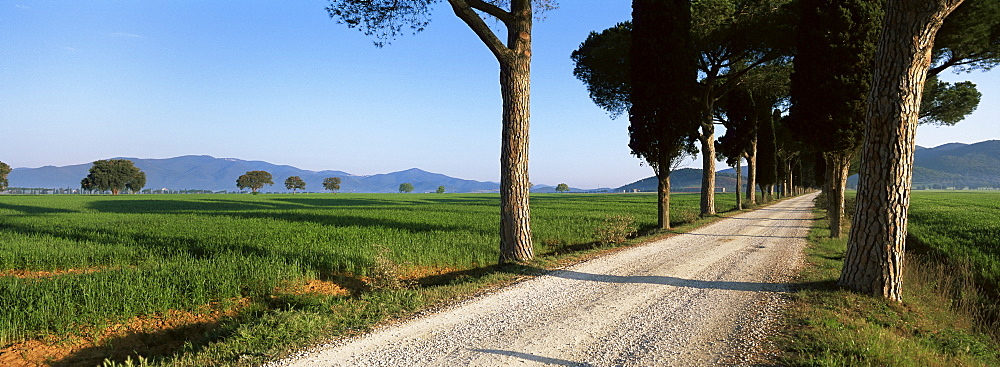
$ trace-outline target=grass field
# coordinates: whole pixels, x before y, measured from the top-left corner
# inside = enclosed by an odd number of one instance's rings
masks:
[[[323,333],[337,334],[362,329],[390,315],[448,298],[449,289],[371,289],[388,270],[409,278],[459,274],[440,278],[452,285],[479,281],[498,257],[499,198],[495,195],[423,194],[303,194],[282,195],[0,196],[0,347],[62,335],[95,335],[112,326],[181,311],[195,315],[226,314],[223,320],[174,349],[133,353],[160,356],[158,361],[182,365],[250,363],[266,358],[260,350],[281,350],[283,343],[307,341]],[[655,226],[655,195],[587,194],[532,195],[532,229],[539,258],[594,247],[595,232],[610,215],[631,216],[637,229]],[[674,194],[671,222],[679,223],[697,218],[698,194]],[[315,281],[332,282],[347,293],[294,291]],[[729,195],[719,195],[717,211],[731,210],[735,200]],[[210,360],[189,357],[208,353]]]
[[[916,192],[911,201],[911,209],[909,217],[909,233],[911,242],[915,241],[932,255],[943,257],[954,263],[965,263],[976,272],[977,280],[982,285],[996,288],[1000,283],[1000,192]]]
[[[996,319],[1000,297],[996,292],[1000,250],[1000,192],[930,192],[914,191],[911,199],[906,264],[904,271],[904,302],[899,304],[842,290],[835,285],[842,267],[847,239],[830,239],[825,218],[817,221],[810,235],[810,244],[807,252],[809,265],[802,275],[803,289],[797,293],[788,326],[789,332],[778,341],[786,349],[780,364],[798,366],[1000,366],[1000,350],[996,349],[1000,332]]]

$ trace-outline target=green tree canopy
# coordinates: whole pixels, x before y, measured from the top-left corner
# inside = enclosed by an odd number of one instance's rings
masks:
[[[399,185],[399,192],[402,193],[410,193],[414,190],[414,186],[410,183],[403,183]]]
[[[306,187],[306,183],[298,176],[291,176],[286,179],[284,183],[287,190],[288,189],[293,190],[293,194],[298,188],[304,190]]]
[[[933,62],[928,72],[929,76],[936,75],[950,68],[956,71],[988,70],[1000,64],[1000,1],[994,0],[965,0],[948,17],[935,37],[932,57]]]
[[[585,41],[571,54],[571,58],[575,65],[573,73],[576,78],[584,82],[593,102],[610,113],[611,117],[615,119],[630,108],[631,80],[629,51],[631,46],[632,22],[624,22],[600,32],[591,32]]]
[[[9,184],[7,176],[11,171],[11,167],[7,164],[3,162],[0,162],[0,191],[6,190]]]
[[[566,192],[570,191],[570,189],[568,185],[564,183],[561,183],[556,186],[555,191],[560,192]]]
[[[439,186],[436,191],[436,193],[441,194],[445,193],[446,189],[445,190],[445,186]]]
[[[324,179],[323,183],[324,189],[335,192],[340,189],[341,181],[340,177],[329,177]]]
[[[981,99],[981,94],[974,83],[968,81],[952,83],[944,82],[932,75],[928,77],[925,83],[920,106],[920,124],[946,125],[950,126],[956,124],[975,111]]]
[[[142,189],[145,185],[146,179],[145,173],[138,169],[131,160],[119,159],[112,159],[110,160],[101,160],[95,161],[89,171],[89,175],[81,181],[81,187],[86,190],[92,190],[111,191],[113,195],[116,195],[126,188],[134,192]]]
[[[264,185],[273,185],[272,175],[267,171],[249,171],[242,175],[237,180],[237,186],[241,191],[248,188],[251,189],[253,193],[257,193],[260,188],[264,187]]]
[[[791,121],[790,126],[796,138],[823,152],[854,152],[861,146],[863,135],[862,126],[865,120],[865,109],[872,76],[875,45],[883,14],[880,0],[802,0],[799,5],[801,18],[798,32],[798,46],[791,81]]]

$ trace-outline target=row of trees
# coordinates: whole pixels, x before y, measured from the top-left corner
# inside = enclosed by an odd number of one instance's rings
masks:
[[[945,69],[988,69],[1000,63],[1000,1],[985,0],[944,0],[741,0],[634,0],[632,21],[590,35],[571,56],[576,65],[574,74],[586,84],[594,102],[616,117],[628,110],[631,151],[654,169],[660,182],[660,226],[668,229],[669,172],[681,157],[700,151],[704,155],[701,215],[714,214],[714,163],[717,156],[737,167],[745,159],[748,165],[748,187],[759,186],[763,192],[786,191],[803,184],[822,185],[828,194],[832,236],[841,236],[845,185],[851,166],[860,167],[859,204],[850,244],[841,285],[899,300],[899,277],[913,159],[915,126],[919,123],[955,124],[975,109],[981,96],[971,82],[948,84],[935,79]],[[726,135],[714,140],[715,125],[725,125]],[[942,29],[943,20],[954,13]]]
[[[259,170],[249,171],[237,178],[236,186],[241,190],[249,189],[255,194],[266,185],[274,185],[273,178],[270,172]],[[305,190],[306,184],[304,180],[299,176],[289,176],[284,182],[285,187],[295,193],[296,190]],[[329,177],[324,179],[322,184],[324,189],[335,192],[341,188],[341,179],[338,177]]]

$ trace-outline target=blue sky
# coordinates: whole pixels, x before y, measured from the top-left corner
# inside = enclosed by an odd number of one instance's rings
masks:
[[[14,167],[79,164],[112,157],[167,158],[191,153],[265,161],[313,170],[333,169],[362,175],[391,172],[415,167],[460,178],[499,181],[500,104],[497,61],[445,4],[439,4],[426,32],[404,37],[379,50],[369,38],[328,18],[321,0],[281,1],[56,1],[0,0],[0,159]],[[630,0],[565,0],[535,26],[532,80],[531,181],[537,184],[567,183],[575,188],[616,187],[653,174],[628,152],[627,119],[612,120],[588,99],[584,85],[573,77],[569,55],[592,30],[602,30],[630,17]],[[974,80],[984,95],[979,111],[957,127],[922,127],[918,133],[918,145],[934,146],[950,142],[974,142],[1000,138],[997,123],[1000,79],[995,72],[943,76],[948,80]]]

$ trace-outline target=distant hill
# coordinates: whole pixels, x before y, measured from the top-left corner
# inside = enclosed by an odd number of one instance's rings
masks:
[[[952,143],[932,148],[919,149],[915,155],[915,166],[913,182],[913,186],[931,186],[936,185],[944,187],[973,188],[1000,187],[1000,140],[991,140],[972,144]]]
[[[915,155],[913,186],[918,189],[945,188],[1000,188],[1000,140],[990,140],[972,144],[951,143],[932,148],[917,147]],[[672,192],[700,191],[701,174],[702,170],[686,168],[675,171],[671,175]],[[654,176],[614,189],[618,192],[638,190],[646,192],[655,192],[658,187]],[[725,187],[727,192],[732,192],[735,187],[735,171],[731,169],[718,171],[716,187]],[[855,188],[857,184],[857,175],[849,177],[848,187]],[[745,180],[746,169],[744,165],[743,170]]]
[[[702,169],[682,168],[671,173],[671,192],[700,192],[701,187]],[[637,190],[643,192],[656,192],[658,186],[656,177],[654,176],[625,185],[613,190],[616,192],[631,192]],[[725,187],[726,192],[734,192],[736,185],[736,174],[732,169],[717,172],[716,177],[716,185],[718,191]],[[743,183],[745,186],[745,176]]]
[[[275,185],[262,188],[263,192],[289,192],[282,183],[288,176],[300,176],[306,183],[307,192],[323,192],[322,182],[325,177],[340,177],[342,181],[340,192],[367,192],[378,193],[397,192],[401,183],[411,183],[415,188],[414,192],[433,192],[440,186],[445,186],[447,192],[499,192],[499,183],[459,179],[440,174],[427,172],[416,168],[392,173],[362,176],[334,170],[311,171],[285,165],[277,165],[260,161],[248,161],[231,158],[218,158],[201,155],[192,155],[165,159],[147,159],[127,158],[147,174],[147,189],[236,191],[236,179],[247,171],[262,170],[272,173]],[[11,187],[42,188],[79,188],[81,179],[87,175],[91,163],[60,167],[48,166],[37,168],[15,168],[8,177]]]

